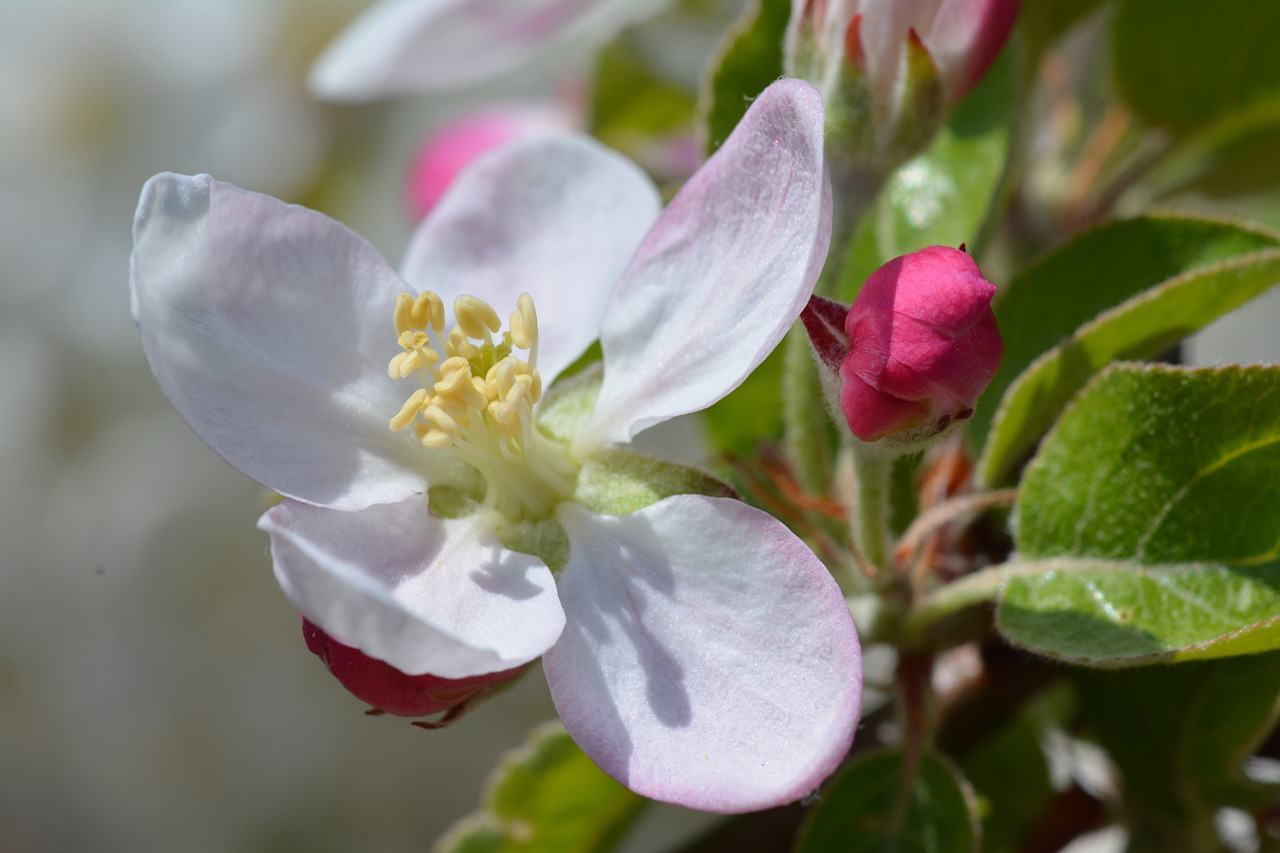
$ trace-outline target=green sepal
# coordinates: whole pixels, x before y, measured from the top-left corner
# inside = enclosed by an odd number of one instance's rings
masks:
[[[459,821],[433,846],[433,853],[602,853],[613,848],[648,802],[606,775],[576,746],[559,723],[551,723],[534,730],[525,746],[507,754],[489,778],[480,809]]]
[[[621,515],[639,510],[670,496],[682,494],[699,494],[717,497],[735,497],[733,489],[710,474],[688,466],[654,458],[620,448],[604,448],[583,463],[573,501],[595,512],[611,515]]]
[[[536,422],[538,427],[546,436],[563,444],[570,445],[582,431],[593,412],[603,378],[603,364],[597,361],[586,365],[572,375],[558,380],[552,387],[545,392],[538,408]]]

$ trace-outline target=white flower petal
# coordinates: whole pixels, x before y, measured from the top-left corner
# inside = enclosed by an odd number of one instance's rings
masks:
[[[305,616],[336,639],[411,675],[428,673],[446,678],[460,678],[513,668],[535,659],[556,641],[565,623],[550,570],[537,558],[505,549],[494,536],[492,517],[484,513],[447,521],[428,514],[426,496],[418,496],[397,504],[377,506],[357,512],[340,512],[287,501],[265,513],[258,525],[270,534],[275,575],[290,600]]]
[[[627,25],[662,10],[671,0],[385,0],[372,6],[332,43],[312,70],[309,82],[314,93],[323,98],[354,101],[415,92],[442,92],[478,83],[518,68],[575,42],[585,46],[604,42]]]
[[[233,466],[272,489],[310,503],[349,509],[399,500],[424,488],[424,473],[410,467],[440,466],[431,473],[436,482],[453,462],[441,454],[428,454],[405,433],[392,433],[387,425],[409,392],[387,378],[386,363],[398,350],[391,321],[395,294],[405,286],[376,251],[348,229],[322,215],[208,178],[161,174],[144,186],[134,225],[134,250],[131,262],[132,308],[150,364],[164,393],[199,436]]]
[[[461,292],[489,301],[505,322],[521,292],[530,292],[535,302],[540,330],[538,368],[547,383],[581,354],[595,337],[609,293],[660,209],[659,197],[650,180],[630,162],[583,136],[520,140],[480,158],[462,173],[415,234],[401,270],[406,281],[441,294],[447,303]]]
[[[570,539],[570,560],[558,579],[568,624],[557,645],[544,655],[544,667],[560,717],[573,738],[600,767],[634,791],[652,798],[713,812],[749,811],[793,801],[815,789],[847,753],[858,717],[861,694],[860,650],[852,620],[837,586],[817,558],[776,519],[737,501],[686,495],[669,498],[628,516],[603,517],[564,503],[558,515]]]
[[[735,388],[777,345],[808,299],[824,261],[830,237],[830,191],[823,155],[823,110],[820,96],[810,84],[796,80],[781,80],[764,91],[723,146],[683,188],[650,231],[613,294],[601,328],[605,373],[595,415],[578,441],[580,453],[605,442],[625,442],[645,428],[666,419],[705,408]]]

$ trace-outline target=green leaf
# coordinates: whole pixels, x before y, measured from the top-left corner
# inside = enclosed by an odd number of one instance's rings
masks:
[[[1130,850],[1169,853],[1186,850],[1219,849],[1213,825],[1214,811],[1227,805],[1251,810],[1280,800],[1280,785],[1248,780],[1240,766],[1272,729],[1280,703],[1280,653],[1269,654],[1174,666],[1148,667],[1122,673],[1083,670],[1073,673],[1084,719],[1121,770],[1124,790],[1124,808],[1133,844]]]
[[[1002,363],[971,423],[972,434],[979,436],[990,427],[978,467],[979,477],[991,486],[1007,483],[1064,406],[1095,372],[1116,359],[1153,357],[1221,315],[1260,294],[1280,280],[1280,234],[1234,220],[1176,215],[1156,215],[1109,224],[1079,237],[1014,277],[994,307],[1006,348]],[[1001,400],[993,418],[991,402]]]
[[[835,298],[851,303],[866,278],[887,260],[929,245],[975,245],[994,202],[1006,163],[1015,113],[1016,84],[1013,61],[1007,51],[985,76],[979,86],[964,99],[925,152],[891,173],[870,210],[862,219],[844,255]]]
[[[1113,24],[1112,58],[1118,90],[1135,112],[1150,122],[1180,132],[1190,131],[1280,90],[1280,51],[1275,50],[1275,33],[1280,30],[1280,4],[1266,0],[1218,0],[1209,7],[1200,0],[1120,0]]]
[[[582,753],[557,722],[536,729],[525,746],[508,754],[490,777],[481,809],[456,823],[433,847],[434,853],[596,853],[611,850],[647,802],[603,773]]]
[[[794,853],[974,853],[980,848],[975,798],[969,786],[950,762],[935,753],[924,753],[909,777],[903,752],[882,751],[859,756],[828,783],[818,806],[809,814],[798,838]]]
[[[705,149],[709,157],[724,142],[743,116],[752,100],[765,88],[783,75],[783,40],[791,8],[790,0],[750,0],[740,20],[727,35],[717,56],[713,58],[699,98],[698,112],[702,117]]]
[[[1095,379],[1065,413],[1027,469],[1017,504],[1015,538],[1020,563],[1003,568],[1006,577],[996,618],[999,630],[1016,645],[1056,658],[1092,665],[1117,665],[1246,654],[1280,647],[1280,367],[1178,368],[1117,364]]]

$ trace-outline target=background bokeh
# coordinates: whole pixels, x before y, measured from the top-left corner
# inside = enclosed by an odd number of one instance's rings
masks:
[[[199,172],[323,210],[349,224],[396,262],[411,230],[401,187],[411,155],[427,130],[485,92],[355,107],[318,104],[304,90],[306,70],[324,46],[364,4],[358,0],[3,0],[0,4],[0,683],[0,851],[425,850],[450,823],[476,806],[485,776],[498,757],[555,714],[538,670],[447,732],[428,733],[391,718],[370,718],[304,648],[298,618],[272,579],[265,538],[253,525],[268,496],[197,440],[157,390],[129,315],[128,269],[133,211],[143,182],[157,171]],[[536,68],[496,84],[495,97],[546,90],[552,85]]]
[[[472,809],[494,760],[554,713],[537,670],[447,732],[426,733],[401,720],[368,718],[304,648],[297,618],[272,579],[265,538],[253,525],[267,498],[260,488],[224,464],[188,430],[158,391],[142,353],[127,305],[130,226],[139,188],[157,171],[200,172],[320,209],[347,223],[396,260],[411,230],[402,199],[403,170],[427,130],[484,92],[356,107],[318,105],[304,91],[305,72],[319,51],[364,3],[357,0],[0,0],[0,851],[424,850],[449,823]],[[1200,361],[1280,358],[1274,298],[1207,332],[1192,351]],[[681,46],[682,73],[693,74],[708,41],[670,28],[665,37]],[[501,96],[549,89],[549,76],[528,69],[496,85]],[[649,816],[649,823],[672,833],[698,821],[672,808]]]

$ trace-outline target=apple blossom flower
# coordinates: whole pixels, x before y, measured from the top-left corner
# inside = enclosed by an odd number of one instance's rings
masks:
[[[441,198],[459,172],[473,160],[490,150],[520,138],[561,133],[572,130],[577,123],[569,111],[551,105],[519,104],[492,104],[462,115],[449,121],[428,135],[411,164],[406,184],[406,202],[411,216],[419,221]]]
[[[524,66],[574,44],[601,44],[630,24],[661,11],[671,0],[381,0],[356,19],[329,47],[314,66],[308,83],[318,97],[341,101],[359,101],[418,92],[442,92],[477,84]]]
[[[995,374],[1003,353],[1003,344],[990,303],[996,291],[965,251],[934,245],[894,259],[877,269],[865,282],[848,312],[836,302],[814,298],[803,314],[814,348],[830,375],[839,372],[839,405],[855,437],[870,443],[889,436],[891,443],[904,447],[937,436],[955,422],[969,417],[977,400]],[[844,335],[837,329],[842,317]]]
[[[998,56],[1016,20],[1021,0],[793,0],[785,47],[788,71],[814,81],[823,93],[839,145],[849,141],[867,156],[901,162],[925,144],[937,129],[949,108],[975,86]]]
[[[462,679],[501,673],[541,657],[553,700],[568,731],[597,765],[639,794],[712,812],[753,810],[803,797],[837,766],[852,739],[862,689],[858,640],[839,588],[811,551],[772,516],[705,488],[706,476],[634,454],[626,445],[642,429],[710,405],[739,384],[778,343],[811,293],[829,241],[830,194],[824,171],[822,101],[809,84],[784,79],[763,92],[723,147],[660,214],[655,188],[636,167],[583,137],[519,141],[478,159],[416,232],[399,276],[363,240],[321,215],[202,177],[155,176],[144,189],[135,223],[131,303],[159,386],[198,435],[234,466],[286,497],[259,521],[270,536],[274,571],[291,603],[330,638],[407,674]],[[598,334],[604,365],[551,385]],[[505,329],[494,304],[513,310]],[[436,291],[456,288],[450,305]]]

